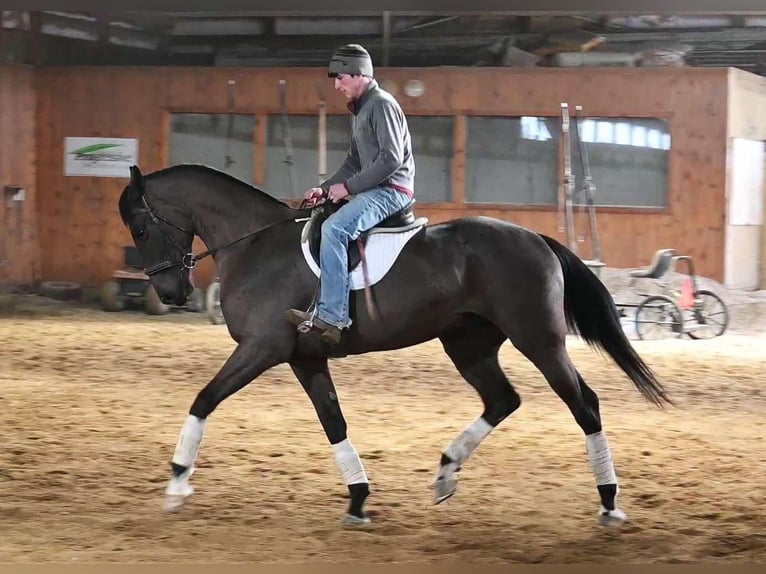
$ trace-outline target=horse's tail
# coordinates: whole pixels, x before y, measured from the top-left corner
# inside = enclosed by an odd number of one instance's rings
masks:
[[[648,400],[661,407],[664,403],[673,404],[653,372],[639,356],[623,332],[616,306],[611,295],[601,281],[576,254],[555,240],[541,234],[541,236],[559,259],[564,277],[564,305],[567,325],[572,333],[580,336],[591,346],[606,352],[628,376],[642,395]]]

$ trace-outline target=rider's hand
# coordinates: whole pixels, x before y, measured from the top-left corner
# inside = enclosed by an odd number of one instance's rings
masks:
[[[338,183],[330,186],[328,193],[328,198],[334,203],[336,203],[349,195],[349,193],[346,187],[343,183]]]
[[[325,193],[323,189],[318,187],[315,187],[310,189],[305,192],[304,197],[309,207],[312,207],[318,204],[323,198]]]

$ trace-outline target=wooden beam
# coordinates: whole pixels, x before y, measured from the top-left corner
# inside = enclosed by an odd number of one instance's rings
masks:
[[[452,201],[456,204],[465,204],[465,169],[466,147],[466,115],[460,114],[455,116],[454,120],[452,174]]]
[[[254,140],[254,146],[253,150],[254,156],[254,168],[253,181],[254,185],[263,188],[265,185],[265,164],[268,114],[261,113],[257,115],[255,119]]]

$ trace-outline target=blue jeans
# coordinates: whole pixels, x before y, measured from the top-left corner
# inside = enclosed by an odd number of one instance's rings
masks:
[[[404,193],[390,188],[376,187],[361,193],[349,196],[349,201],[323,223],[320,251],[320,266],[321,270],[320,295],[317,307],[316,316],[323,321],[340,328],[348,327],[351,323],[349,316],[349,290],[348,245],[363,233],[405,207],[412,200]]]

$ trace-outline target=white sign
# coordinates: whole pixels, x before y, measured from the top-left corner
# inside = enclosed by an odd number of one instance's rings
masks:
[[[129,168],[138,163],[138,140],[131,138],[69,137],[65,138],[64,163],[66,176],[114,177],[129,178],[130,174]]]

